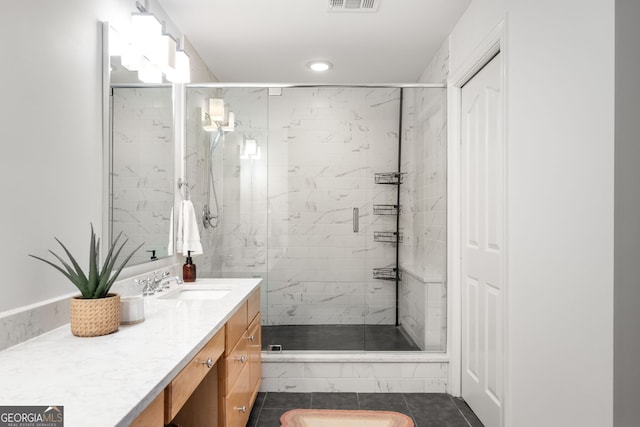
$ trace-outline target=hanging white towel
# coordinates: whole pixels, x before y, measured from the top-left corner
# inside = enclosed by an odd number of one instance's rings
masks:
[[[176,246],[177,251],[186,256],[189,250],[193,256],[203,253],[194,206],[190,200],[183,200],[182,203],[178,218],[177,241]]]
[[[171,256],[175,254],[175,250],[174,245],[175,239],[174,234],[175,236],[174,229],[174,209],[172,205],[171,209],[170,214],[169,228],[170,226],[169,232],[168,251],[167,251],[169,256]]]

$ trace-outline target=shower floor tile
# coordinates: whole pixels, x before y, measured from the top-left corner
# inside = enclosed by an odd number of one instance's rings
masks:
[[[267,350],[269,345],[282,345],[282,350],[343,351],[421,351],[410,338],[404,334],[400,328],[393,325],[277,325],[273,326],[262,326],[262,334],[263,350]]]

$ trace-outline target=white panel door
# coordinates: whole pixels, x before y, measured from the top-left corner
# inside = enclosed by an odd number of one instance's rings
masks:
[[[462,308],[462,396],[486,427],[497,427],[501,425],[503,389],[503,295],[505,286],[504,277],[504,146],[503,142],[502,65],[501,55],[497,55],[462,88],[461,110],[462,114],[461,142],[462,252],[461,268]]]

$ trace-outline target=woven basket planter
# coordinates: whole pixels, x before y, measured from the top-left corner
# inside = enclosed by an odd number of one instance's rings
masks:
[[[81,337],[92,337],[106,335],[117,331],[119,327],[121,316],[121,311],[120,296],[117,294],[108,294],[105,298],[91,299],[87,299],[80,296],[71,298],[71,308],[70,321],[72,334]]]

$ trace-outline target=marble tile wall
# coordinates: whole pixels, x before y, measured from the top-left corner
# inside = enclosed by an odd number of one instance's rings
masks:
[[[0,351],[69,323],[70,311],[70,304],[69,299],[74,293],[51,300],[7,312],[0,313]]]
[[[405,174],[405,183],[401,188],[401,202],[404,214],[400,216],[401,228],[407,237],[400,249],[400,265],[404,274],[400,292],[400,315],[404,329],[424,350],[445,351],[446,347],[446,137],[446,89],[427,88],[423,89],[405,89],[403,111],[403,140],[401,169]],[[422,82],[446,82],[448,71],[448,45],[446,41],[420,78]]]
[[[325,361],[294,361],[288,360],[281,362],[274,358],[263,358],[261,391],[266,392],[370,392],[441,393],[447,391],[448,373],[448,363],[440,361],[428,362],[404,361],[343,361],[339,362]]]
[[[155,250],[157,257],[166,257],[169,242],[170,220],[174,199],[174,166],[173,105],[171,88],[113,88],[113,129],[112,214],[114,237],[122,230],[124,237],[129,239],[128,247],[133,248],[144,242],[144,247],[135,254],[129,264],[133,265],[150,260],[151,254],[146,251]]]

